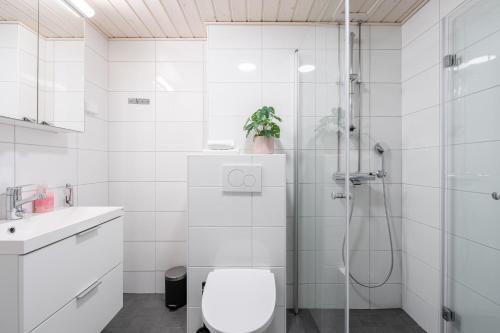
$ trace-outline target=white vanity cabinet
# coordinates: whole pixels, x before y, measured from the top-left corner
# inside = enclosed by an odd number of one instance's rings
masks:
[[[82,230],[75,233],[71,232],[65,237],[27,253],[0,255],[0,332],[12,332],[61,333],[68,332],[99,333],[121,308],[123,300],[123,219],[119,210],[112,219],[108,220],[111,215],[95,218],[88,224],[80,225]],[[15,231],[21,233],[26,232],[19,226],[20,230]],[[59,229],[54,232],[64,234]]]

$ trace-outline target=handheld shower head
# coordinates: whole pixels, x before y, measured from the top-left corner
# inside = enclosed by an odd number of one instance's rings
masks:
[[[383,154],[385,151],[385,149],[383,145],[379,142],[375,144],[374,148],[379,154]]]

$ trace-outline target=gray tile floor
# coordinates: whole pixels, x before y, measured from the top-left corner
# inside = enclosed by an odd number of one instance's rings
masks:
[[[164,294],[124,294],[124,306],[120,311],[101,333],[185,333],[186,329],[186,307],[184,307],[172,312],[167,309],[164,304]]]
[[[350,333],[425,333],[425,331],[410,317],[401,309],[383,309],[379,310],[350,310]],[[288,312],[287,321],[288,333],[340,333],[344,332],[344,310],[322,309],[309,309],[307,310],[301,310],[296,317],[292,312]]]
[[[164,296],[160,294],[124,294],[124,307],[107,326],[101,333],[186,333],[186,307],[171,312],[164,305]],[[425,333],[402,309],[386,309],[384,310],[351,310],[351,333]],[[329,310],[309,309],[300,311],[299,315],[295,316],[292,312],[288,312],[287,323],[288,333],[343,333],[344,321],[344,310]]]

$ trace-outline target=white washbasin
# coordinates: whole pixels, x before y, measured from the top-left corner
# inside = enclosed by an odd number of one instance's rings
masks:
[[[71,207],[56,210],[52,212],[27,216],[22,219],[13,221],[7,220],[0,220],[0,255],[7,254],[25,254],[100,224],[123,215],[123,207]],[[15,233],[10,231],[11,228],[15,228]]]

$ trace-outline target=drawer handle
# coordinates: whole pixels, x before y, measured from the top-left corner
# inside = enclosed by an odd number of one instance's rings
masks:
[[[89,229],[88,229],[76,234],[76,236],[82,236],[93,232],[98,230],[101,226],[102,225],[98,225],[98,226],[93,227]]]
[[[86,297],[89,293],[95,289],[100,285],[102,284],[102,281],[96,281],[91,285],[76,296],[76,299],[79,300],[80,300]]]

